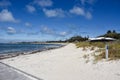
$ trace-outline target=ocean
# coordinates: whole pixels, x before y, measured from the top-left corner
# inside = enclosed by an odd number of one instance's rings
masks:
[[[12,44],[4,43],[0,43],[0,55],[3,54],[11,54],[15,53],[13,54],[19,53],[23,53],[35,51],[40,51],[49,49],[54,48],[60,47],[63,45],[59,44]]]

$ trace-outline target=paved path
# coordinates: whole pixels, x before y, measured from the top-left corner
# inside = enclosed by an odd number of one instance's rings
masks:
[[[23,73],[22,71],[18,71],[18,70],[11,67],[10,66],[0,62],[0,80],[39,80],[41,79],[37,79],[29,74]]]

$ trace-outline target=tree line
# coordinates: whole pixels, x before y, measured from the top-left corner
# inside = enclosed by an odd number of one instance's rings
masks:
[[[113,31],[109,30],[104,34],[99,36],[100,37],[108,37],[116,39],[119,39],[120,41],[120,33],[119,33],[114,30]]]
[[[119,33],[114,30],[112,31],[113,30],[109,30],[104,34],[97,37],[108,37],[113,38],[119,40],[120,40],[120,33]],[[89,39],[89,37],[76,36],[74,36],[70,38],[65,41],[66,42],[72,42],[81,41],[85,41]]]

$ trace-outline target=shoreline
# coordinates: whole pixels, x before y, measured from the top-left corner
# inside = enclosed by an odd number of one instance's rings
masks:
[[[0,54],[0,60],[9,58],[16,57],[21,55],[25,55],[34,54],[40,52],[46,51],[49,50],[56,49],[66,46],[68,44],[63,43],[59,44],[61,43],[56,43],[61,45],[57,47],[51,47],[45,48],[41,50],[36,50],[25,52],[19,52],[6,54]],[[52,44],[53,44],[53,43],[52,42]],[[54,44],[55,44],[55,43],[54,42]]]
[[[98,62],[95,64],[93,62],[93,57],[91,56],[89,56],[89,62],[86,63],[86,59],[84,57],[85,54],[91,54],[96,50],[90,51],[92,50],[88,49],[84,51],[83,50],[82,48],[76,48],[75,44],[70,43],[70,44],[67,45],[63,47],[57,49],[47,50],[49,51],[38,52],[35,54],[19,56],[11,58],[0,60],[0,62],[4,63],[5,64],[9,65],[15,68],[37,77],[44,80],[97,80],[95,79],[100,80],[119,80],[120,78],[120,68],[119,70],[120,64],[120,60],[116,61],[107,61],[103,60]]]

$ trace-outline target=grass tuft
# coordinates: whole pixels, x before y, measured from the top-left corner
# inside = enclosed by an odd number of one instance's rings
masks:
[[[97,48],[98,46],[99,50],[95,52],[99,52],[101,54],[97,55],[93,55],[95,56],[95,60],[98,61],[104,59],[105,59],[105,47],[106,43],[103,42],[78,42],[80,43],[76,43],[77,48],[82,47],[84,49],[88,48],[89,46],[90,48],[90,50],[94,50],[96,46]],[[112,60],[120,59],[120,41],[118,42],[109,42],[107,43],[109,46],[109,59]],[[102,49],[102,50],[101,51],[101,49]]]

